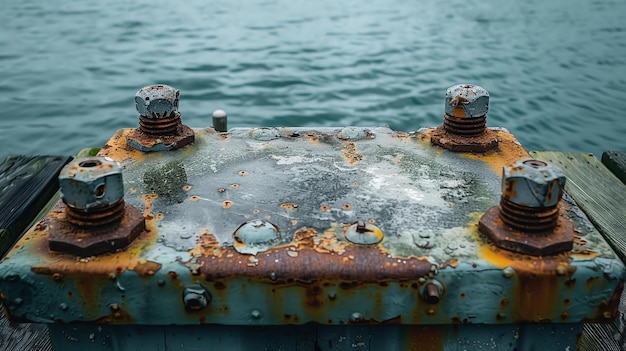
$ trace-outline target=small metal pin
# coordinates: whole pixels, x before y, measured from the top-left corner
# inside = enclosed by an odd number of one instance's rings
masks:
[[[225,111],[219,109],[214,111],[212,115],[213,127],[217,132],[227,132],[227,115]]]

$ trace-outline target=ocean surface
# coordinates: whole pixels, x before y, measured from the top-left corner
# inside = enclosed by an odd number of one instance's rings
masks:
[[[626,150],[626,0],[435,1],[375,0],[280,0],[182,1],[41,1],[3,0],[0,15],[0,159],[13,154],[75,154],[84,147],[101,147],[117,129],[136,127],[138,122],[133,97],[139,88],[156,83],[168,84],[182,91],[180,107],[183,123],[191,127],[211,126],[211,111],[222,108],[229,114],[229,127],[290,126],[390,126],[395,130],[410,131],[442,123],[445,90],[456,83],[474,83],[490,91],[491,100],[487,126],[504,127],[512,132],[528,150],[552,150],[590,152],[599,157],[604,150]]]

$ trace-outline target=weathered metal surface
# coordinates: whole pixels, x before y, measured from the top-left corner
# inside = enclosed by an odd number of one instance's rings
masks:
[[[50,217],[30,230],[0,265],[0,289],[8,314],[15,319],[50,323],[75,322],[154,325],[215,323],[235,325],[264,325],[317,323],[327,325],[386,323],[436,325],[483,323],[501,325],[524,322],[578,323],[584,321],[608,321],[615,316],[624,277],[624,266],[568,196],[562,204],[563,216],[572,220],[577,231],[573,250],[555,255],[535,257],[500,249],[478,232],[478,219],[484,211],[499,203],[502,167],[528,155],[512,135],[503,130],[491,130],[500,140],[499,147],[485,154],[449,152],[430,144],[433,128],[405,134],[384,127],[367,129],[366,133],[338,128],[274,128],[236,129],[220,134],[211,129],[195,129],[196,143],[184,149],[160,153],[142,153],[126,146],[127,130],[120,130],[99,152],[123,164],[126,202],[143,209],[147,229],[124,250],[91,257],[80,257],[48,250]],[[186,306],[185,290],[200,284],[208,295]],[[155,169],[163,169],[163,179],[144,176]],[[177,181],[183,168],[187,179],[184,185]],[[367,233],[380,241],[352,237]]]
[[[452,151],[465,152],[484,152],[493,148],[497,145],[498,141],[495,134],[486,128],[486,117],[489,107],[489,93],[482,87],[470,84],[458,84],[447,89],[445,97],[445,112],[443,125],[436,129],[431,136],[431,142],[436,145]]]
[[[132,130],[127,136],[127,142],[129,146],[135,149],[146,152],[154,152],[172,150],[181,148],[194,142],[195,136],[192,129],[182,124],[180,111],[178,111],[180,94],[179,90],[173,88],[169,86],[160,84],[145,87],[139,90],[135,96],[136,109],[140,113],[139,120],[139,128]]]

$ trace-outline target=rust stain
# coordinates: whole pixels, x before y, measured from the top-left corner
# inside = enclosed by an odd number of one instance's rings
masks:
[[[569,253],[564,253],[550,256],[534,257],[505,250],[499,249],[492,245],[482,245],[479,250],[481,256],[496,267],[504,268],[510,266],[515,270],[517,277],[513,296],[515,307],[512,319],[536,322],[549,321],[555,314],[560,304],[558,300],[560,290],[568,287],[567,279],[563,285],[560,279],[554,279],[560,273],[566,277],[571,277],[575,271],[575,267],[569,265]]]
[[[161,264],[157,262],[144,260],[140,260],[133,268],[129,267],[129,269],[134,271],[140,275],[141,276],[153,276],[157,271],[161,269],[162,265]]]
[[[377,283],[381,280],[415,280],[419,277],[428,275],[431,265],[426,258],[405,258],[406,264],[394,265],[398,259],[388,255],[374,246],[368,247],[353,245],[345,245],[343,255],[320,252],[311,246],[312,230],[304,230],[299,233],[296,251],[289,249],[285,246],[274,248],[256,255],[257,260],[255,268],[249,267],[239,253],[230,247],[221,247],[218,257],[208,248],[195,249],[194,253],[202,253],[202,256],[195,257],[193,263],[199,266],[199,271],[209,280],[246,276],[269,280],[271,276],[275,283],[287,283],[296,281],[309,282],[318,281],[322,276],[324,280],[338,280],[348,283],[341,286],[351,287],[369,283]],[[288,253],[298,252],[296,256]]]
[[[409,330],[406,333],[406,340],[405,342],[406,350],[411,351],[426,351],[445,350],[445,329],[440,326],[428,325],[424,326],[420,325],[418,326],[411,326]]]
[[[342,151],[342,155],[344,159],[346,159],[348,163],[353,165],[359,163],[362,159],[363,161],[363,155],[357,152],[356,148],[356,144],[353,142],[347,142],[344,147]]]
[[[585,285],[587,291],[591,290],[592,287],[600,282],[600,277],[598,276],[594,277],[591,277],[586,280]]]
[[[498,140],[498,146],[495,148],[483,153],[461,153],[462,156],[474,160],[478,160],[486,163],[491,170],[496,174],[501,175],[504,166],[508,166],[512,164],[516,161],[522,158],[526,158],[530,157],[529,153],[526,151],[512,134],[502,130],[490,130],[495,133]]]
[[[150,158],[157,157],[159,153],[144,153],[131,147],[127,146],[126,139],[135,129],[123,129],[117,131],[100,150],[97,155],[109,157],[114,160],[120,162],[126,159],[143,160]]]
[[[455,107],[452,112],[453,116],[456,117],[461,118],[466,117],[465,110],[460,106],[455,106]]]

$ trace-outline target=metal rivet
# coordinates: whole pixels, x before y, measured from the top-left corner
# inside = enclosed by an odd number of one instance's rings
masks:
[[[251,313],[251,317],[254,319],[259,319],[261,318],[261,314],[260,311],[256,310],[253,310]]]
[[[157,281],[157,285],[159,286],[163,286],[165,285],[165,281],[161,279],[158,279]]]
[[[350,315],[350,321],[354,323],[357,323],[363,321],[363,317],[362,314],[358,312],[355,312]]]
[[[59,306],[60,309],[64,311],[68,310],[68,305],[65,303],[60,303]]]
[[[254,139],[260,141],[269,141],[280,138],[280,134],[279,131],[275,128],[263,127],[261,128],[255,128],[250,131],[250,136]]]
[[[245,223],[238,227],[233,234],[235,251],[245,254],[254,254],[268,249],[280,239],[280,233],[278,227],[269,222],[260,220],[254,220]]]
[[[514,269],[510,266],[506,267],[502,270],[502,275],[507,278],[508,278],[514,275],[515,272]]]

